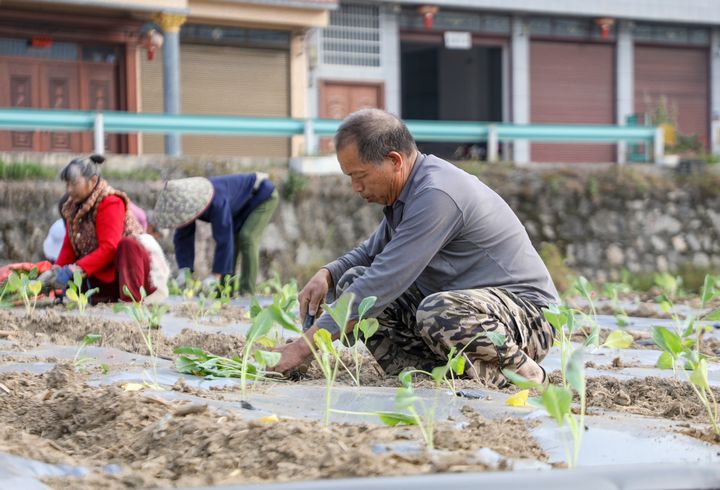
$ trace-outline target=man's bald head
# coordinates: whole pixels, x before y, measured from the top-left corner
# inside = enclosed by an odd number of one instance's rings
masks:
[[[364,109],[351,114],[344,119],[337,131],[334,139],[336,152],[351,144],[356,144],[362,162],[380,164],[392,150],[409,157],[416,152],[416,144],[405,124],[396,116],[380,109]]]

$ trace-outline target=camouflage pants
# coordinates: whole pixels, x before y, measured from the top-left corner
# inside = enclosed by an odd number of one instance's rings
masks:
[[[530,358],[539,363],[552,347],[553,329],[544,318],[540,308],[501,288],[488,288],[440,292],[423,297],[417,288],[413,285],[378,315],[379,329],[365,344],[387,374],[396,374],[409,367],[426,370],[445,364],[450,348],[463,349],[466,357],[466,376],[500,387],[508,384],[501,372],[502,368],[517,371]],[[358,277],[364,274],[365,267],[359,266],[347,271],[337,284],[336,292],[338,296]]]

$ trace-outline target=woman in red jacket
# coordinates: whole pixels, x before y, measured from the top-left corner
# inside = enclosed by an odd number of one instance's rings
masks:
[[[73,159],[61,172],[59,177],[65,182],[69,198],[62,208],[62,216],[66,225],[66,233],[62,247],[56,262],[55,278],[58,285],[67,286],[75,271],[80,271],[86,280],[83,289],[98,287],[100,291],[91,298],[94,304],[100,302],[131,301],[122,288],[126,285],[135,300],[140,300],[140,288],[144,287],[148,295],[157,290],[151,279],[151,254],[141,238],[142,228],[130,210],[126,194],[111,187],[100,175],[100,166],[105,160],[103,156],[93,155],[86,158]]]

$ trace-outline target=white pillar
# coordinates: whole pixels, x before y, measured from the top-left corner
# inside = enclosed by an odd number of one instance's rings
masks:
[[[385,82],[384,89],[385,109],[389,112],[401,116],[400,77],[400,50],[398,9],[393,5],[381,5],[380,9],[381,63],[381,68]]]
[[[617,35],[616,60],[616,123],[619,125],[626,125],[626,117],[634,113],[634,47],[631,21],[621,20],[618,25]],[[622,164],[626,163],[627,146],[626,142],[619,142],[617,145],[617,163]]]
[[[720,154],[720,29],[715,28],[711,32],[710,61],[710,71],[711,127],[710,147],[713,153]]]
[[[529,30],[525,18],[516,16],[512,21],[512,75],[512,122],[516,124],[526,124],[530,122],[530,96],[529,75],[530,71],[529,40]],[[527,140],[516,140],[513,144],[513,156],[516,164],[526,164],[530,162],[530,148]]]
[[[665,145],[664,138],[664,130],[660,127],[655,128],[655,135],[653,145],[653,156],[655,163],[659,165],[664,163],[664,149]]]
[[[94,153],[100,155],[104,155],[105,151],[104,118],[102,112],[96,112],[94,119]]]
[[[498,141],[497,126],[494,124],[490,124],[488,129],[487,150],[487,161],[491,163],[496,163],[498,160]]]

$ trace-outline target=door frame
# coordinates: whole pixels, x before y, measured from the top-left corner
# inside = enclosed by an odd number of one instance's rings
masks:
[[[383,109],[385,108],[385,85],[384,81],[357,81],[351,80],[351,81],[340,79],[323,79],[318,81],[319,93],[319,117],[324,118],[322,115],[325,106],[324,104],[328,86],[333,84],[354,86],[359,87],[376,87],[378,90],[378,102],[379,100],[378,108]]]

